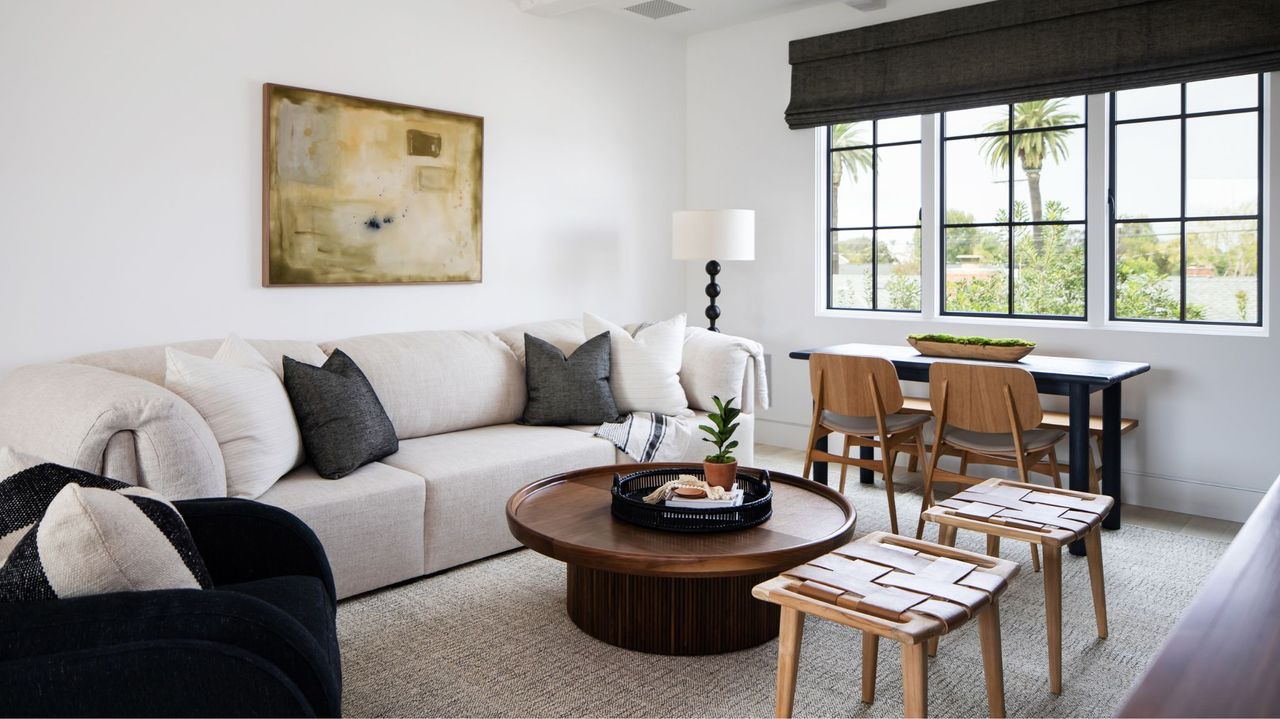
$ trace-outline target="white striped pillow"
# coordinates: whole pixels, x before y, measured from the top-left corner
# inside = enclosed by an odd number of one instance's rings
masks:
[[[689,416],[688,401],[680,382],[679,373],[682,364],[686,322],[684,313],[660,322],[643,325],[633,335],[620,326],[589,313],[584,313],[583,322],[585,336],[592,337],[607,331],[611,337],[611,361],[610,386],[619,411],[624,412],[646,411],[664,415]]]
[[[0,602],[18,602],[73,597],[124,591],[211,587],[211,581],[183,519],[170,503],[150,490],[54,464],[42,464],[18,473],[0,483]]]

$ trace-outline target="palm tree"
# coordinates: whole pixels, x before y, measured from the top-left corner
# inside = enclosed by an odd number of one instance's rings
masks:
[[[1040,186],[1041,171],[1046,157],[1050,157],[1055,163],[1062,162],[1069,155],[1068,130],[1049,130],[1008,134],[1008,119],[1000,119],[987,124],[983,131],[1006,133],[986,138],[982,144],[982,150],[993,169],[1005,169],[1009,164],[1011,151],[1016,154],[1027,181],[1033,222],[1040,222],[1044,218]],[[1065,101],[1061,99],[1045,99],[1014,104],[1013,114],[1014,130],[1019,130],[1077,124],[1080,118],[1074,113],[1064,109]],[[1041,227],[1033,224],[1032,231],[1036,252],[1042,251]]]
[[[839,226],[837,217],[838,209],[836,202],[841,181],[846,172],[855,183],[862,171],[871,172],[873,168],[873,149],[869,147],[861,147],[853,150],[840,151],[833,153],[832,170],[832,204],[831,213],[833,226]],[[863,131],[869,123],[847,123],[832,126],[831,147],[837,148],[871,144],[871,140],[863,137]]]

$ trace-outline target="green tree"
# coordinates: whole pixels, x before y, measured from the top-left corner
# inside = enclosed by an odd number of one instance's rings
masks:
[[[984,139],[981,149],[994,169],[1003,169],[1009,166],[1011,155],[1016,155],[1027,180],[1031,206],[1031,218],[1035,223],[1043,220],[1043,211],[1040,184],[1041,174],[1046,158],[1052,158],[1056,164],[1065,160],[1069,153],[1068,130],[1049,130],[1009,134],[1009,122],[1007,118],[990,122],[984,131],[1006,133]],[[1045,99],[1014,104],[1013,112],[1014,130],[1032,129],[1077,124],[1080,117],[1065,108],[1065,101],[1061,99]],[[1039,250],[1042,240],[1041,227],[1032,227],[1034,242]]]
[[[832,203],[831,214],[833,226],[839,226],[838,217],[838,204],[835,200],[839,195],[839,187],[846,174],[852,182],[857,182],[863,172],[872,172],[874,164],[874,152],[872,147],[865,146],[854,149],[834,152],[831,168],[832,174]],[[870,144],[871,140],[863,135],[871,123],[845,123],[832,126],[831,148],[847,147]]]

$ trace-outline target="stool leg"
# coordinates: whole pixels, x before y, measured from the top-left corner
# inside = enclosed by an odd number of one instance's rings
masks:
[[[1031,542],[1030,547],[1031,559],[1033,572],[1041,572],[1041,566],[1037,544]]]
[[[1045,607],[1048,641],[1050,688],[1051,692],[1056,695],[1061,694],[1062,619],[1061,558],[1061,547],[1053,544],[1044,544],[1044,571]]]
[[[862,703],[871,704],[874,700],[877,671],[879,636],[863,630],[862,635],[862,666],[861,675]]]
[[[1108,637],[1108,628],[1100,531],[1100,527],[1094,527],[1085,537],[1086,548],[1098,636],[1104,639]]]
[[[904,717],[927,717],[927,660],[924,644],[903,643],[902,648],[902,655],[904,706]]]
[[[986,552],[988,556],[995,557],[1000,557],[1000,537],[997,535],[987,535],[986,540]]]
[[[939,524],[939,536],[938,543],[950,547],[954,547],[956,535],[956,528],[952,526],[943,524]]]
[[[988,702],[989,716],[995,718],[1005,717],[1001,637],[998,604],[995,598],[989,605],[978,614],[980,638]]]
[[[805,614],[798,610],[782,605],[781,610],[775,715],[780,719],[790,718],[792,714],[799,655],[802,638]]]

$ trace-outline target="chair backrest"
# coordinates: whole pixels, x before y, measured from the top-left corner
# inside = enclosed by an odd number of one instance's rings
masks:
[[[947,425],[970,431],[994,433],[1009,433],[1034,429],[1043,421],[1043,412],[1034,379],[1029,372],[1022,368],[960,363],[936,362],[931,365],[929,376],[931,406],[936,416],[942,412],[945,401],[945,421]],[[1006,397],[1010,398],[1017,413],[1018,427],[1013,426]]]
[[[891,414],[900,410],[904,402],[896,370],[891,362],[883,358],[827,354],[812,354],[810,360],[811,388],[815,399],[823,409],[842,415],[864,417],[872,417],[878,414],[873,389],[878,392],[885,414]]]

